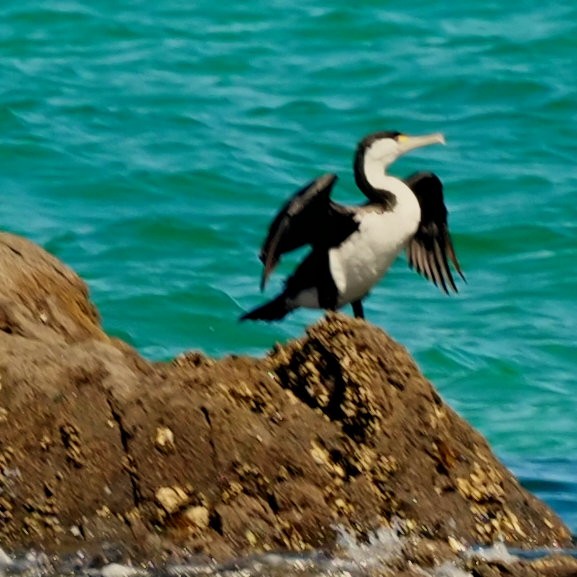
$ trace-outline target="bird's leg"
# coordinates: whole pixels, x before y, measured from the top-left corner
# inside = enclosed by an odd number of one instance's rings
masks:
[[[362,302],[361,300],[357,300],[352,302],[352,307],[355,318],[359,318],[364,319],[364,312]]]

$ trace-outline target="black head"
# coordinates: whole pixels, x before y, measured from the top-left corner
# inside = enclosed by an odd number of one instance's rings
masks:
[[[383,140],[390,139],[396,141],[397,139],[402,133],[398,131],[379,131],[366,136],[360,141],[357,148],[365,150],[378,140]]]

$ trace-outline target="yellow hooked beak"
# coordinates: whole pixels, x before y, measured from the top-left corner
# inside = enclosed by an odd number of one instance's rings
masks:
[[[443,133],[434,133],[429,135],[417,136],[410,136],[402,134],[397,137],[397,141],[399,146],[399,150],[401,155],[414,149],[434,144],[445,144],[445,139]]]

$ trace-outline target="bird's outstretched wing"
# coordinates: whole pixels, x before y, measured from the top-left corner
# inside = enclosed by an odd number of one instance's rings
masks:
[[[295,193],[282,207],[272,222],[260,253],[260,258],[264,266],[261,281],[261,290],[263,290],[268,278],[283,254],[308,244],[317,247],[329,247],[338,245],[353,232],[358,229],[358,224],[353,218],[353,213],[348,209],[330,200],[331,191],[338,177],[334,174],[328,173],[308,183]]]
[[[458,292],[449,264],[451,262],[456,272],[465,280],[462,270],[456,256],[448,227],[447,212],[443,197],[443,185],[437,176],[429,172],[419,172],[405,179],[405,183],[411,188],[418,200],[421,210],[421,220],[417,231],[407,248],[409,266],[441,288],[447,295],[451,290]]]

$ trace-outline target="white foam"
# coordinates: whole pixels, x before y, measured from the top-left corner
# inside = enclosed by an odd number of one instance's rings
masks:
[[[148,574],[148,572],[142,569],[136,568],[128,565],[124,565],[116,563],[112,563],[101,568],[100,573],[102,577],[125,577],[144,576]]]
[[[374,567],[379,567],[385,565],[392,560],[402,555],[402,539],[395,528],[381,528],[374,532],[369,538],[367,542],[359,543],[355,537],[342,528],[337,529],[338,535],[337,544],[342,550],[344,556],[356,566],[364,569]]]
[[[11,557],[7,554],[0,548],[0,570],[9,567],[14,563]]]
[[[473,577],[472,573],[465,571],[457,566],[451,562],[445,562],[434,569],[429,574],[433,577]]]
[[[475,558],[490,562],[493,561],[500,561],[506,563],[511,563],[517,561],[519,558],[509,552],[505,544],[501,542],[497,542],[490,547],[474,549],[470,549],[465,552],[465,555],[470,558]]]

